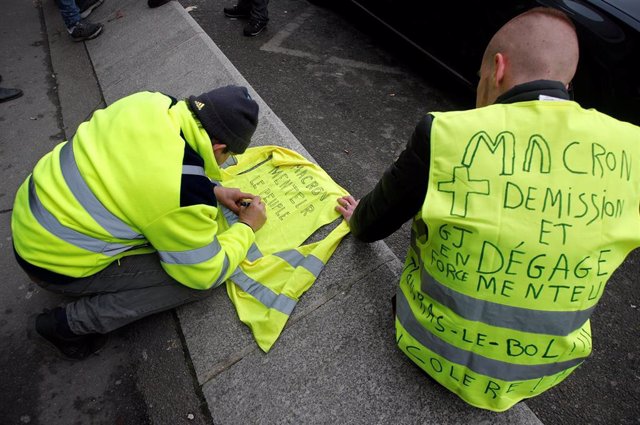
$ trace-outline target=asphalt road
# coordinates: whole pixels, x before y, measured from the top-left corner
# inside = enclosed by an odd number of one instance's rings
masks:
[[[430,111],[442,111],[473,107],[474,95],[383,28],[351,10],[334,11],[316,7],[304,0],[283,0],[269,4],[271,22],[263,34],[251,39],[241,36],[244,21],[224,19],[222,8],[231,4],[210,0],[180,0],[185,7],[196,6],[190,13],[323,168],[356,197],[361,197],[373,187],[384,170],[403,149],[420,117]],[[595,345],[592,357],[564,383],[527,403],[543,422],[549,424],[640,424],[640,358],[636,342],[640,329],[640,284],[636,267],[639,258],[636,252],[614,276],[591,321]],[[405,226],[385,241],[399,258],[404,258],[409,239],[409,225]]]

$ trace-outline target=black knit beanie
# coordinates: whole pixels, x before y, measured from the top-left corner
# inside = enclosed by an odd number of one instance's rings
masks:
[[[191,109],[200,121],[210,137],[226,145],[231,153],[242,154],[250,143],[252,136],[256,129],[258,121],[258,105],[251,97],[245,87],[231,85],[212,90],[197,96],[188,97],[188,103]]]

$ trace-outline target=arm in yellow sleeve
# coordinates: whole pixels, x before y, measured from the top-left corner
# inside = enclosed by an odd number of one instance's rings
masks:
[[[218,212],[217,208],[201,204],[176,209],[156,220],[144,229],[145,236],[158,252],[162,266],[169,275],[184,285],[192,288],[205,290],[223,283],[245,258],[255,236],[251,228],[241,223],[237,223],[218,235],[219,228],[215,218]]]

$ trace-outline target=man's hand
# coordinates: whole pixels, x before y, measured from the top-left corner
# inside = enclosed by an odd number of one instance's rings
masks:
[[[240,211],[240,204],[243,200],[255,198],[253,194],[245,193],[236,188],[226,188],[218,185],[214,187],[214,193],[216,198],[218,202],[233,212],[238,215]]]
[[[262,227],[266,221],[266,206],[261,200],[259,196],[250,196],[251,200],[245,202],[239,208],[239,221],[248,225],[252,228],[254,232],[258,231]]]
[[[360,201],[355,199],[350,195],[339,198],[337,201],[339,205],[334,209],[341,214],[347,222],[349,222],[353,213]]]

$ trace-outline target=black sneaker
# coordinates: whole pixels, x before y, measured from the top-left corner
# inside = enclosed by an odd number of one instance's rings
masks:
[[[15,99],[23,95],[23,94],[22,90],[13,88],[6,88],[0,87],[0,103]]]
[[[263,31],[266,27],[268,22],[264,21],[260,21],[250,20],[245,27],[243,31],[244,35],[247,36],[252,37],[257,35]]]
[[[64,336],[62,331],[63,327],[60,323],[58,317],[60,316],[58,310],[62,310],[61,306],[51,310],[46,310],[37,316],[35,322],[35,328],[38,334],[55,347],[64,357],[74,360],[81,360],[99,351],[105,344],[108,338],[107,335],[95,334]]]
[[[83,41],[95,38],[100,34],[103,28],[102,24],[95,24],[85,20],[81,20],[76,24],[70,32],[71,38],[75,41]]]
[[[250,15],[249,16],[249,11],[244,9],[239,8],[237,4],[234,6],[229,8],[225,8],[223,9],[225,16],[229,18],[248,19]]]
[[[80,17],[83,19],[89,16],[93,10],[102,4],[104,0],[77,0],[77,5],[80,11]]]

